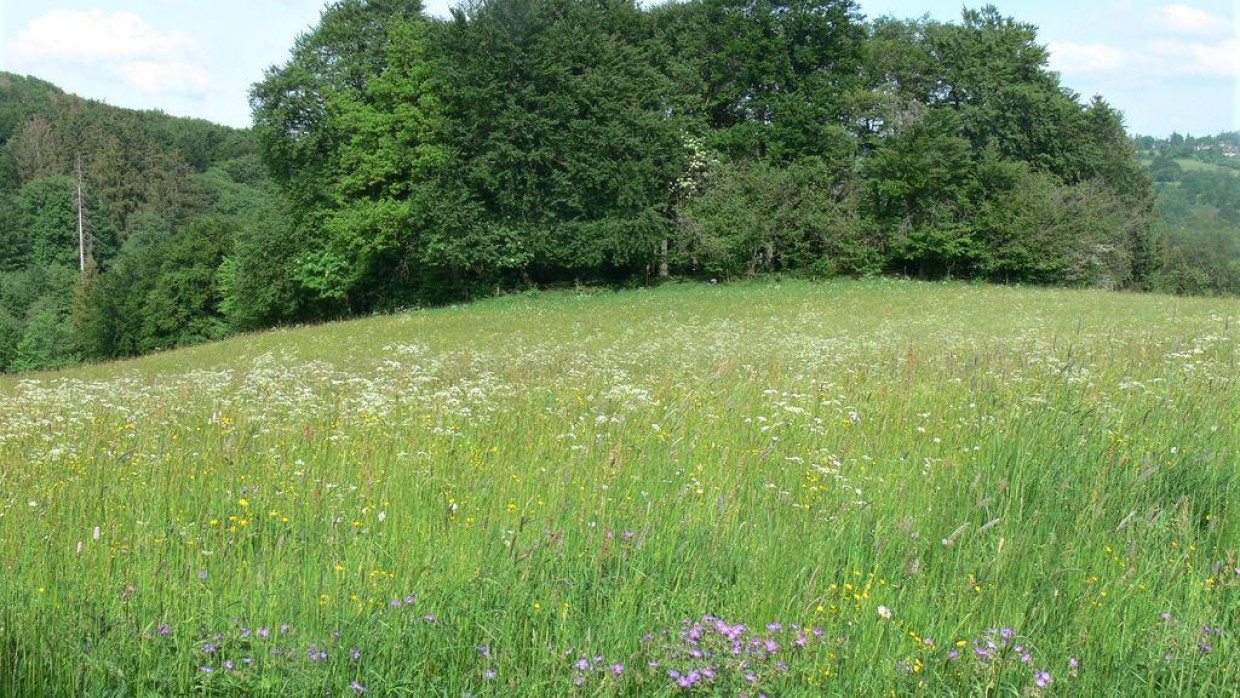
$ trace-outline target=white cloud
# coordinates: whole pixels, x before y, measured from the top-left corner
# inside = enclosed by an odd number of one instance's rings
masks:
[[[1151,69],[1162,75],[1188,75],[1218,77],[1240,77],[1240,40],[1234,39],[1218,42],[1198,42],[1169,39],[1155,41],[1150,44]]]
[[[211,75],[204,69],[198,66],[177,61],[167,62],[133,61],[117,65],[116,69],[130,85],[148,94],[166,94],[170,93],[189,94],[199,94],[206,91],[211,85]]]
[[[1183,4],[1171,4],[1160,7],[1155,16],[1158,27],[1162,30],[1174,34],[1198,36],[1214,36],[1230,33],[1230,25],[1228,21],[1197,8]]]
[[[136,58],[150,59],[169,58],[181,55],[193,47],[193,41],[181,32],[160,33],[137,14],[123,11],[109,14],[99,10],[83,11],[57,9],[35,18],[17,37],[8,50],[15,59],[26,61],[55,60],[74,62],[97,60]]]
[[[202,94],[211,86],[211,73],[191,60],[198,47],[194,39],[180,31],[160,32],[139,15],[124,11],[109,13],[98,10],[82,11],[55,9],[35,18],[4,49],[5,56],[14,66],[41,72],[49,66],[118,81],[146,94]]]
[[[1089,73],[1116,70],[1129,64],[1131,60],[1128,52],[1118,47],[1103,43],[1083,44],[1053,41],[1047,45],[1050,55],[1051,69],[1067,74]]]

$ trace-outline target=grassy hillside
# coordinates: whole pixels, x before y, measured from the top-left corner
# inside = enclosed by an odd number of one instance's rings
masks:
[[[473,305],[253,335],[123,363],[0,380],[0,695],[474,695],[1227,695],[1239,692],[1240,388],[1240,306],[1229,300],[876,281],[738,286],[674,285],[650,292],[519,295]]]

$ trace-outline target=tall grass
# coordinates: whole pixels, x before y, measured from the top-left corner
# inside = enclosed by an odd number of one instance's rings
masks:
[[[1228,695],[1240,692],[1240,525],[1240,390],[1237,361],[1240,309],[1233,301],[877,281],[662,288],[656,291],[515,296],[468,306],[254,335],[135,361],[0,381],[0,695],[414,695],[418,696],[809,695]]]

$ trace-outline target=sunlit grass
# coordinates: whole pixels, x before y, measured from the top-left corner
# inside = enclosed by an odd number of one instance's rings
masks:
[[[875,281],[671,287],[611,294],[551,293],[501,298],[479,304],[254,335],[131,362],[0,380],[0,693],[10,695],[403,695],[887,695],[1229,695],[1240,691],[1236,642],[1240,611],[1238,308],[1236,301]]]

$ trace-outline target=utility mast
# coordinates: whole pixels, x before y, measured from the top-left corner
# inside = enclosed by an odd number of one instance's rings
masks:
[[[87,231],[89,221],[84,196],[84,179],[80,154],[75,154],[75,170],[76,188],[75,205],[78,221],[79,253],[80,271],[85,271],[87,260],[93,258],[93,248],[94,240],[92,235]]]

